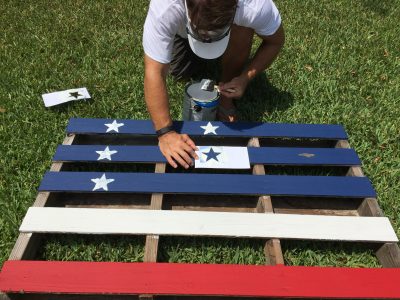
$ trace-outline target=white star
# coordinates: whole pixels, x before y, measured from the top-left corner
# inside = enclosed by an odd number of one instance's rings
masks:
[[[99,156],[97,160],[99,160],[106,159],[111,161],[112,159],[111,160],[111,155],[112,155],[118,152],[119,151],[113,150],[110,151],[109,147],[108,146],[102,151],[97,151],[95,152],[99,154]]]
[[[216,135],[217,135],[216,130],[216,129],[220,127],[218,126],[214,126],[210,123],[212,122],[208,122],[207,126],[200,126],[201,128],[205,130],[204,135],[208,135],[206,134],[212,133]]]
[[[93,191],[100,189],[102,189],[106,191],[108,191],[108,184],[114,181],[114,179],[107,179],[104,173],[101,178],[99,178],[91,179],[91,181],[95,183],[95,185],[93,189]]]
[[[107,133],[111,131],[119,132],[119,127],[124,126],[124,123],[117,123],[117,122],[115,119],[112,123],[104,124],[104,125],[108,127],[107,131],[105,132]]]

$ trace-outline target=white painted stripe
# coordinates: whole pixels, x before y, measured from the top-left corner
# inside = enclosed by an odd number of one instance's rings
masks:
[[[323,216],[307,215],[237,213],[215,212],[179,211],[169,211],[117,209],[70,208],[30,207],[20,228],[20,232],[65,233],[90,234],[145,234],[187,236],[215,236],[238,237],[294,239],[329,240],[358,241],[385,242],[398,242],[397,237],[388,219],[384,217]]]

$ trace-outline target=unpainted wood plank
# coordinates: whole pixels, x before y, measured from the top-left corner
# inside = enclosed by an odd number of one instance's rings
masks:
[[[361,203],[358,209],[358,214],[361,216],[369,216],[380,217],[384,217],[384,215],[378,204],[376,199],[374,198],[365,198]]]
[[[272,203],[274,208],[275,213],[285,213],[286,211],[289,213],[295,213],[297,209],[300,213],[313,214],[317,214],[348,215],[358,215],[358,209],[363,199],[361,198],[333,198],[311,197],[313,198],[305,197],[281,197],[277,196],[272,199]]]
[[[397,243],[384,243],[376,252],[376,256],[383,267],[392,268],[400,268],[400,249]],[[358,209],[358,215],[362,216],[385,217],[380,207],[376,198],[365,198],[362,202]],[[363,177],[365,176],[360,166],[354,166],[349,168],[347,176]],[[339,140],[336,146],[338,148],[350,148],[350,143],[346,140]]]
[[[254,207],[249,208],[247,207],[232,207],[226,206],[228,207],[220,206],[191,206],[187,205],[183,206],[176,206],[174,205],[169,207],[171,210],[182,211],[188,211],[188,210],[193,211],[197,211],[218,212],[238,212],[247,213],[254,212]]]
[[[347,268],[317,267],[263,266],[206,264],[185,264],[85,262],[8,261],[4,265],[3,271],[0,275],[0,290],[11,292],[66,294],[149,294],[155,295],[232,296],[285,298],[376,299],[400,299],[400,270],[387,268]]]
[[[271,239],[267,240],[264,246],[264,252],[266,259],[266,264],[271,265],[284,264],[284,260],[280,242],[279,239]],[[257,213],[274,213],[271,197],[267,195],[261,195],[258,199],[256,210]],[[253,174],[262,176],[266,174],[264,165],[257,164],[253,166]],[[254,137],[249,140],[248,147],[260,147],[260,143],[258,138]]]
[[[143,194],[121,193],[60,193],[56,194],[55,193],[51,194],[57,196],[50,206],[81,207],[107,207],[136,208],[149,209],[151,201],[151,194]]]
[[[20,233],[14,246],[10,254],[9,259],[10,260],[32,259],[35,255],[41,240],[40,236],[36,234],[26,233]],[[49,198],[50,194],[49,192],[39,192],[34,203],[33,202],[33,207],[45,207],[46,203]],[[71,145],[74,141],[75,135],[69,135],[64,138],[63,145]],[[56,172],[61,171],[62,167],[62,163],[53,163],[50,169]]]
[[[37,207],[30,207],[20,228],[20,232],[51,233],[91,234],[123,234],[146,235],[197,236],[267,238],[276,238],[343,241],[398,242],[397,237],[388,219],[383,217],[357,217],[275,214],[235,213],[215,212],[143,210],[123,209],[104,209]]]
[[[164,194],[163,209],[170,210],[195,210],[214,211],[249,212],[253,212],[256,205],[257,201],[256,197],[252,196],[232,195],[191,195],[175,194]]]
[[[158,250],[159,236],[155,235],[147,235],[146,240],[144,258],[144,262],[157,262]],[[162,210],[163,194],[161,193],[154,193],[151,197],[150,209],[155,210]],[[165,173],[166,167],[166,163],[157,163],[155,169],[155,173]],[[140,296],[144,299],[148,299],[153,298],[150,296]]]
[[[397,243],[384,243],[376,252],[376,254],[380,262],[383,267],[392,268],[400,268],[400,251],[399,247]]]
[[[289,214],[310,215],[317,215],[338,216],[359,216],[356,210],[340,210],[318,209],[312,209],[290,208],[274,208],[274,212],[280,214]]]

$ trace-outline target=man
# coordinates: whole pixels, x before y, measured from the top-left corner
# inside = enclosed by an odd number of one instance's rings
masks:
[[[272,0],[152,0],[149,9],[144,27],[143,40],[145,68],[145,74],[144,83],[146,104],[158,136],[160,149],[170,165],[176,168],[178,164],[188,169],[192,163],[192,158],[198,159],[194,151],[198,149],[188,135],[175,133],[171,120],[166,82],[168,72],[179,78],[188,78],[191,72],[197,68],[202,59],[212,59],[222,56],[221,62],[222,72],[219,86],[221,95],[218,117],[223,121],[231,122],[236,121],[233,99],[237,99],[242,96],[249,82],[259,73],[269,67],[276,57],[284,44],[284,33],[279,12]],[[248,62],[254,34],[261,38],[262,42],[253,58]]]

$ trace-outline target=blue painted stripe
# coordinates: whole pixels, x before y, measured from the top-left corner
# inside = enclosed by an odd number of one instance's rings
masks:
[[[250,163],[255,164],[280,165],[318,165],[349,166],[360,165],[361,163],[357,155],[353,149],[323,148],[297,148],[275,147],[263,147],[259,148],[248,148]],[[167,162],[161,153],[158,146],[109,146],[110,151],[117,151],[117,153],[111,155],[111,161],[107,159],[103,159],[98,162],[131,162],[150,163]],[[54,161],[83,162],[89,162],[98,161],[99,155],[96,151],[104,151],[107,145],[59,145],[53,158]]]
[[[246,137],[275,137],[298,138],[338,139],[347,139],[347,135],[341,125],[300,124],[256,123],[250,123],[238,122],[234,123],[212,122],[212,125],[220,127],[216,129],[217,136]],[[67,133],[84,134],[105,134],[108,128],[105,124],[114,122],[114,119],[89,119],[71,118],[67,127]],[[125,124],[118,128],[118,134],[147,135],[156,135],[151,121],[145,120],[115,120],[119,123]],[[174,125],[178,132],[193,135],[204,135],[204,130],[199,126],[206,126],[208,122],[175,121]],[[108,134],[117,134],[114,130]],[[213,133],[206,136],[215,136]]]
[[[114,179],[114,181],[108,184],[108,192],[155,193],[213,194],[258,195],[280,195],[301,196],[363,197],[376,197],[376,193],[367,177],[313,176],[290,176],[268,175],[263,176],[251,175],[211,174],[183,174],[129,173],[105,173],[107,179]],[[100,178],[104,173],[96,172],[46,172],[39,189],[40,191],[61,192],[92,192],[95,185],[92,179]],[[102,189],[94,192],[104,192]]]

